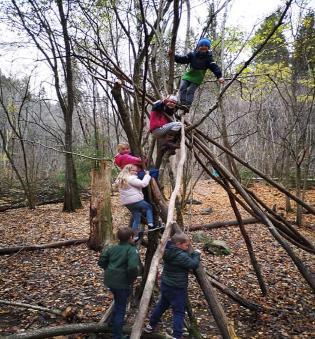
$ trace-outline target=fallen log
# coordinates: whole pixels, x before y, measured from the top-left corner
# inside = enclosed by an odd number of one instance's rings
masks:
[[[99,324],[103,324],[107,322],[107,321],[111,315],[113,311],[114,307],[114,302],[112,302],[109,307],[104,314],[99,322]]]
[[[47,198],[44,194],[42,195],[37,196],[37,200],[36,207],[50,204],[54,204],[63,203],[64,201],[64,197],[55,197]],[[23,200],[15,201],[11,202],[11,203],[0,205],[0,212],[4,212],[8,210],[23,208],[24,208],[28,207],[26,201],[25,203],[25,199],[21,199]],[[90,198],[91,194],[88,190],[81,189],[80,192],[80,196],[82,200],[86,200]]]
[[[76,245],[82,244],[83,243],[87,243],[88,239],[89,238],[86,238],[82,239],[75,239],[62,241],[53,243],[38,245],[28,245],[20,246],[8,247],[0,248],[0,255],[4,255],[16,253],[22,251],[29,251],[45,249],[50,248],[57,248],[65,246]]]
[[[31,331],[28,331],[23,333],[10,335],[3,338],[10,339],[43,339],[63,335],[67,335],[77,333],[99,333],[97,332],[105,333],[109,333],[110,331],[107,324],[90,323],[88,324],[78,324],[64,325],[52,327],[48,327]]]
[[[11,306],[21,307],[23,308],[30,309],[38,311],[41,311],[53,314],[59,316],[63,317],[65,316],[63,311],[55,309],[51,309],[44,307],[36,305],[29,304],[18,302],[13,302],[5,300],[0,299],[0,304]]]
[[[215,222],[208,224],[201,224],[193,225],[189,227],[189,231],[194,231],[207,229],[212,229],[224,227],[233,226],[238,226],[239,224],[237,220],[232,220],[228,221],[221,221]],[[243,219],[243,224],[249,224],[262,223],[259,221],[255,218],[250,218],[246,219]]]
[[[24,208],[28,207],[26,201],[22,202],[5,205],[0,206],[0,212],[4,212],[8,210],[23,208]],[[65,200],[64,199],[62,196],[61,198],[53,199],[48,200],[40,202],[36,204],[36,207],[39,206],[50,204],[54,204],[61,203]]]
[[[23,333],[0,337],[3,339],[42,339],[79,333],[85,334],[88,333],[111,333],[111,328],[110,330],[107,324],[91,323],[82,323],[78,324],[63,325],[52,327],[48,327],[31,331],[28,331]],[[146,335],[145,332],[142,336],[143,338],[158,339],[167,339],[164,335],[155,334],[150,334]],[[129,334],[131,330],[130,327],[124,326],[122,331],[126,334]]]

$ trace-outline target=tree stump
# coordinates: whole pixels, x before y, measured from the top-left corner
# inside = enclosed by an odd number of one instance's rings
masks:
[[[102,160],[99,164],[99,168],[93,169],[91,173],[91,190],[90,213],[90,234],[88,244],[89,248],[97,251],[101,250],[104,245],[111,242],[113,237],[112,230],[111,196],[111,171],[112,167],[110,161]]]

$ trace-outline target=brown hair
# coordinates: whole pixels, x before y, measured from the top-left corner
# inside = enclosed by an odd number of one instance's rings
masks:
[[[189,237],[184,233],[176,233],[171,237],[171,241],[175,244],[180,244],[185,243],[190,241]]]
[[[117,145],[117,152],[119,153],[123,152],[127,147],[129,149],[130,147],[128,143],[121,143]]]
[[[117,237],[121,242],[125,242],[129,240],[130,237],[135,235],[135,233],[130,227],[124,226],[125,227],[120,227],[117,232]]]

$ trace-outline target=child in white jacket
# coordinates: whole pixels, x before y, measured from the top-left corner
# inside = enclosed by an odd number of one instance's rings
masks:
[[[132,214],[133,219],[132,228],[138,235],[135,240],[139,240],[142,236],[142,234],[139,230],[139,225],[141,221],[142,212],[145,211],[145,213],[149,229],[149,230],[154,228],[153,219],[153,210],[151,204],[144,200],[144,196],[142,190],[145,187],[149,184],[151,177],[149,174],[149,171],[145,171],[145,175],[142,180],[137,177],[138,170],[137,166],[132,164],[127,164],[123,169],[117,178],[116,183],[119,189],[121,202],[124,205],[129,209]]]

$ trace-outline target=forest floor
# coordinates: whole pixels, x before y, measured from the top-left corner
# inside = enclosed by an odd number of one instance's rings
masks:
[[[231,250],[231,254],[217,257],[202,251],[202,261],[206,269],[217,277],[223,283],[236,291],[245,298],[272,310],[261,313],[250,311],[239,305],[218,291],[218,296],[239,338],[315,338],[315,298],[313,293],[281,246],[272,238],[266,227],[260,224],[245,226],[251,239],[269,291],[265,298],[261,295],[257,281],[249,260],[245,244],[238,228],[234,226],[216,229],[206,232],[211,238],[225,241]],[[60,248],[26,251],[0,257],[0,300],[15,301],[75,312],[77,322],[98,322],[112,300],[111,294],[104,288],[102,280],[102,271],[97,264],[99,253],[87,249],[85,244]],[[62,213],[62,204],[40,206],[34,212],[26,209],[9,210],[1,214],[0,227],[0,247],[56,242],[61,240],[85,238],[89,236],[89,202],[85,200],[83,209],[71,214]],[[203,204],[187,207],[184,217],[186,226],[235,219],[226,195],[222,188],[211,181],[203,181],[198,184],[192,197]],[[0,336],[27,331],[43,327],[64,324],[65,320],[45,313],[0,304]],[[201,329],[203,338],[219,338],[214,319],[209,315],[206,302],[193,276],[190,280],[189,295],[194,312]],[[264,184],[255,184],[251,189],[271,206],[276,204],[279,211],[284,212],[284,196]],[[113,198],[113,215],[114,227],[128,223],[128,211],[119,207],[117,192]],[[315,217],[309,214],[305,214],[300,232],[314,242],[315,238]],[[292,245],[296,254],[302,259],[307,267],[315,273],[315,256],[296,248]],[[311,205],[315,206],[315,190],[309,190],[305,200]],[[161,329],[170,329],[170,313],[166,313]],[[128,313],[128,323],[132,324],[135,309]],[[212,212],[207,215],[202,214],[205,208],[211,208]],[[193,243],[194,247],[202,250],[202,243]],[[294,213],[286,216],[293,222]],[[77,335],[70,338],[85,338]]]

